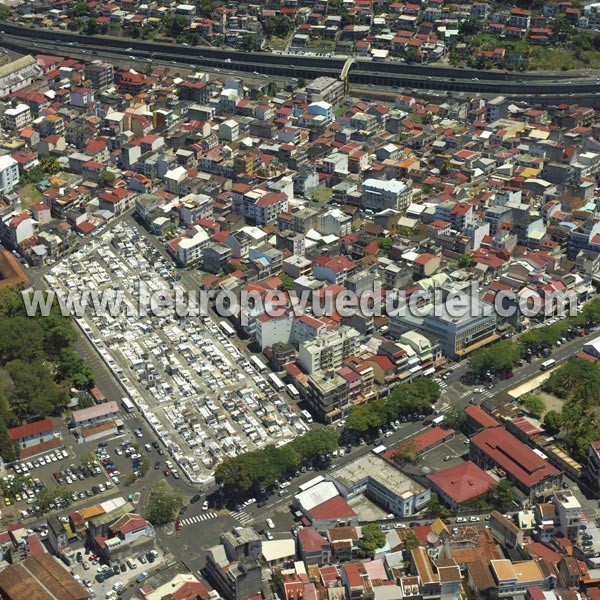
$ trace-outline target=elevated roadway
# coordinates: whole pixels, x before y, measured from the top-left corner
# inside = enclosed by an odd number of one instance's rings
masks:
[[[532,104],[581,103],[600,108],[600,81],[597,74],[591,71],[580,73],[518,73],[455,68],[444,66],[407,64],[397,61],[377,61],[356,59],[350,63],[347,58],[323,57],[269,53],[251,53],[203,47],[194,47],[103,36],[84,36],[74,33],[48,29],[33,29],[6,22],[0,22],[0,43],[8,48],[33,53],[41,52],[61,54],[81,53],[90,55],[89,59],[105,57],[110,58],[121,57],[126,60],[168,62],[176,65],[228,70],[276,77],[312,79],[320,74],[338,78],[345,72],[350,85],[354,85],[401,90],[409,89],[491,95],[503,95],[516,100],[525,100]]]

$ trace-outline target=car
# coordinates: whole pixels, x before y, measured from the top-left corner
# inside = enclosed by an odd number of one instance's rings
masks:
[[[205,500],[202,505],[202,509],[203,511],[207,511],[209,508],[209,504],[208,500]]]
[[[268,530],[266,533],[265,531],[265,536],[267,539],[267,540],[271,541],[275,538],[274,537]]]
[[[175,522],[175,528],[176,530],[180,530],[182,529],[182,525],[180,520],[178,518]]]
[[[179,516],[180,515],[186,514],[185,513],[187,509],[187,506],[182,506],[182,507],[179,512]]]
[[[195,494],[190,500],[190,504],[193,504],[197,502],[201,499],[201,495],[199,494]]]
[[[155,461],[154,465],[154,469],[157,470],[161,469],[160,468],[160,461]]]
[[[159,448],[159,444],[158,441],[154,440],[151,444],[153,448],[157,449]]]
[[[275,527],[275,525],[271,518],[267,518],[265,522],[269,528],[270,529],[274,529]]]
[[[122,573],[126,572],[127,568],[125,564],[124,563],[120,563],[119,566],[120,572]]]
[[[138,557],[138,561],[142,564],[147,564],[147,560],[145,556],[143,554],[139,556]]]
[[[470,517],[469,518],[469,522],[478,522],[480,521],[480,517],[476,516],[472,516]]]
[[[453,459],[454,457],[451,455],[447,455],[443,457],[443,461],[446,462],[447,462]]]
[[[455,521],[457,523],[466,523],[467,521],[468,520],[464,517],[457,517]]]

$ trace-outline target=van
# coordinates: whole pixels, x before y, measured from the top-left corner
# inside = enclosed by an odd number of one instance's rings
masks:
[[[130,570],[133,570],[137,568],[137,566],[138,566],[136,561],[132,559],[127,559],[126,562],[127,565]]]

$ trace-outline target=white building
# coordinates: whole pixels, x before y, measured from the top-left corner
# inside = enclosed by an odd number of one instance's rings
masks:
[[[344,326],[340,326],[328,335],[301,343],[299,347],[298,363],[306,372],[310,374],[316,371],[334,369],[341,367],[344,360],[353,355],[358,351],[360,343],[361,335],[358,331],[350,327]]]
[[[233,119],[229,119],[220,124],[219,123],[218,134],[219,139],[227,141],[234,141],[238,139],[239,135],[239,123]]]
[[[17,184],[19,180],[19,176],[18,163],[11,156],[5,155],[0,157],[0,192],[7,193],[11,191]]]
[[[389,512],[401,517],[408,517],[420,511],[430,502],[430,489],[424,487],[409,477],[374,453],[369,453],[328,473],[325,477],[334,483],[343,498],[348,501],[365,494],[372,500]]]
[[[336,208],[333,208],[317,217],[317,231],[323,235],[334,235],[338,237],[342,237],[351,233],[352,217],[341,210]]]
[[[31,120],[31,112],[30,107],[26,104],[20,103],[15,107],[6,109],[2,117],[2,124],[4,128],[12,130],[19,130],[26,126]]]
[[[409,189],[406,184],[397,180],[386,180],[368,179],[364,181],[361,199],[361,208],[372,210],[377,212],[387,209],[404,210],[409,206],[411,194]]]
[[[168,243],[168,250],[180,265],[189,265],[198,262],[202,259],[204,248],[209,244],[210,238],[204,229],[197,225],[188,228],[185,237],[177,238]]]

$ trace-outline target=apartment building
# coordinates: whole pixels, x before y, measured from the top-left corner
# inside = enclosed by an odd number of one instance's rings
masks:
[[[26,104],[20,103],[17,106],[6,109],[2,117],[2,124],[5,129],[14,130],[20,130],[32,120],[30,107]]]
[[[395,180],[388,180],[368,179],[364,181],[360,203],[362,209],[378,212],[387,209],[404,210],[409,206],[411,194],[407,185],[402,182]]]
[[[307,373],[311,374],[317,371],[335,369],[341,367],[344,360],[358,352],[361,336],[359,332],[351,327],[341,326],[329,334],[329,335],[301,343],[299,347],[298,363]]]
[[[11,191],[19,182],[19,175],[18,162],[8,155],[0,156],[0,192],[7,193]]]
[[[89,81],[93,89],[98,90],[102,90],[110,86],[114,83],[114,70],[112,64],[100,60],[96,60],[86,64],[84,69],[85,79]]]

